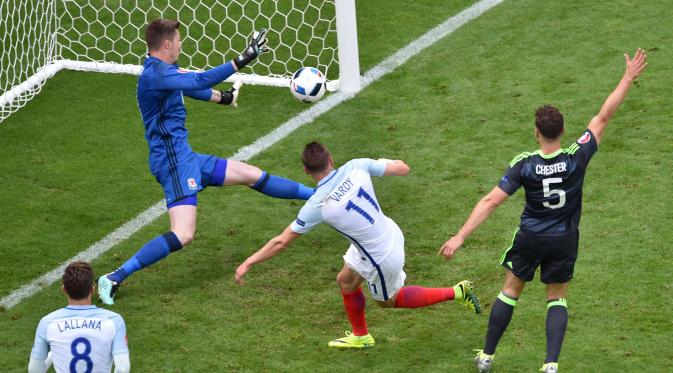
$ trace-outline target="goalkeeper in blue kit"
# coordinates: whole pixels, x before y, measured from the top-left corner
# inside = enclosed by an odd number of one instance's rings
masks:
[[[182,96],[225,105],[236,105],[240,85],[236,84],[228,91],[219,91],[212,88],[257,58],[259,54],[268,51],[266,45],[266,29],[253,33],[252,39],[243,53],[233,60],[203,72],[193,72],[180,69],[177,64],[181,49],[179,21],[165,19],[156,19],[147,26],[145,36],[149,52],[137,84],[137,98],[145,129],[145,135],[149,148],[149,162],[150,170],[164,190],[170,223],[170,231],[153,239],[147,243],[118,269],[98,279],[98,294],[104,303],[110,305],[114,303],[114,296],[119,285],[132,273],[148,266],[191,243],[195,233],[197,204],[197,193],[209,186],[246,185],[264,194],[278,198],[307,200],[313,193],[313,189],[293,181],[269,174],[257,167],[241,162],[193,152],[188,142],[188,132],[185,126],[186,112]]]

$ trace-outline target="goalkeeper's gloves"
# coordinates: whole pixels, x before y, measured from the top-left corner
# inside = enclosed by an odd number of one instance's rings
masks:
[[[237,100],[240,90],[241,85],[242,87],[242,80],[238,79],[230,89],[226,91],[220,91],[221,97],[218,103],[222,105],[230,105],[237,108]]]
[[[243,51],[241,55],[234,59],[234,63],[239,70],[257,58],[259,54],[264,53],[269,51],[269,48],[265,45],[267,41],[266,35],[269,30],[263,27],[259,32],[255,31],[253,32],[251,40],[247,48]]]

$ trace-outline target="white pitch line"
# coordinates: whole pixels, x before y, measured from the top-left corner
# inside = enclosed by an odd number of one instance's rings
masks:
[[[141,229],[148,225],[166,212],[165,200],[158,202],[83,251],[51,271],[37,278],[6,296],[0,300],[0,307],[10,309],[25,299],[33,295],[45,287],[49,286],[60,278],[66,266],[73,261],[81,260],[91,262],[116,245],[127,239]],[[362,81],[362,89],[394,70],[425,49],[464,25],[505,0],[483,0],[476,3],[427,32],[378,64],[370,70],[366,72]],[[355,94],[346,94],[342,92],[338,92],[329,96],[305,110],[253,143],[240,149],[231,159],[245,161],[260,153],[286,137],[294,131],[308,123],[345,101],[355,96]]]

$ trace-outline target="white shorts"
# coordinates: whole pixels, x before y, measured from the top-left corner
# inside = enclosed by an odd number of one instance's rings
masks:
[[[406,274],[403,269],[405,256],[404,251],[404,237],[401,231],[397,228],[393,242],[393,246],[389,254],[384,260],[379,263],[372,263],[365,253],[352,244],[343,258],[347,266],[358,273],[366,280],[370,292],[374,299],[381,301],[386,301],[394,296],[404,285]]]

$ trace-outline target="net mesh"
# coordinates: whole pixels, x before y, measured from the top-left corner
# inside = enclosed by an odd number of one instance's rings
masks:
[[[271,52],[261,55],[256,62],[246,67],[245,73],[275,77],[287,77],[303,66],[318,67],[331,81],[339,77],[335,8],[335,0],[11,0],[0,0],[0,35],[2,46],[0,53],[0,103],[0,122],[23,105],[39,92],[43,81],[19,95],[5,94],[30,77],[40,73],[50,63],[61,60],[141,65],[146,53],[144,34],[145,25],[155,18],[172,18],[181,21],[182,53],[179,63],[181,67],[196,70],[210,68],[236,57],[247,46],[251,33],[264,27],[270,30],[267,36]]]
[[[23,106],[35,96],[41,90],[43,83],[34,85],[22,92],[12,88],[24,82],[30,77],[43,71],[42,67],[56,59],[57,50],[55,41],[56,22],[54,9],[55,1],[35,0],[0,0],[0,93],[5,99],[0,101],[0,122]]]
[[[271,30],[267,35],[272,52],[261,56],[246,72],[267,76],[288,76],[303,66],[316,66],[329,76],[333,76],[337,60],[336,26],[334,1],[310,0],[143,0],[72,0],[60,2],[57,10],[59,25],[58,42],[62,47],[62,58],[83,61],[101,61],[125,64],[141,64],[145,54],[144,29],[146,24],[156,18],[178,19],[181,23],[182,48],[183,54],[179,62],[181,66],[192,69],[199,69],[213,67],[233,58],[247,46],[249,38],[253,31],[264,27]]]

